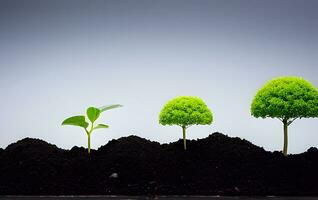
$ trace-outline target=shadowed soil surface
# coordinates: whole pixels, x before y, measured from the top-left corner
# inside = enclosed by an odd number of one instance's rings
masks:
[[[242,196],[238,197],[234,196],[233,197],[229,196],[158,196],[154,197],[140,196],[11,196],[9,197],[3,197],[0,199],[5,200],[59,200],[88,200],[86,199],[93,200],[147,200],[151,199],[162,200],[317,200],[318,198],[318,197],[289,197],[291,196],[285,197],[272,197],[274,196],[266,197],[248,197]]]
[[[312,147],[305,153],[285,157],[279,152],[269,152],[245,140],[229,137],[220,133],[213,133],[207,138],[187,141],[188,150],[184,151],[182,140],[168,144],[161,144],[135,136],[124,137],[110,142],[96,150],[92,150],[91,155],[87,155],[87,149],[80,147],[74,147],[70,150],[64,150],[39,139],[26,138],[10,145],[5,150],[0,149],[0,195],[298,195],[318,195],[318,149]]]

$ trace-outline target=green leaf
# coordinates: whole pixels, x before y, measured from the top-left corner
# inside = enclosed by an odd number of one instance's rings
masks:
[[[89,107],[87,110],[87,116],[92,123],[96,121],[96,120],[100,115],[101,111],[97,108],[93,107]]]
[[[85,120],[85,116],[75,116],[68,118],[63,121],[62,124],[63,125],[70,125],[82,127],[86,129],[88,127],[88,123]]]
[[[108,110],[120,107],[122,107],[122,105],[118,104],[112,104],[114,105],[110,105],[104,106],[99,108],[101,112],[101,113]]]
[[[98,124],[94,129],[108,128],[109,128],[109,126],[104,124]]]

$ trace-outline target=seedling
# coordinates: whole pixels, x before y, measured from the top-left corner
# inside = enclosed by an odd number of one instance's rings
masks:
[[[90,137],[92,132],[97,129],[109,128],[109,126],[105,124],[97,124],[95,127],[95,123],[96,121],[99,117],[102,112],[112,109],[120,107],[122,107],[122,105],[116,104],[115,105],[111,105],[105,106],[99,108],[93,107],[89,107],[86,112],[86,116],[82,115],[78,116],[74,116],[66,119],[62,122],[62,125],[67,125],[78,126],[84,128],[88,138],[88,152],[90,155]],[[90,123],[89,124],[86,120],[86,117],[87,117],[89,119]]]
[[[183,136],[184,150],[188,149],[187,148],[186,143],[186,129],[193,125],[207,125],[212,123],[213,119],[212,113],[203,100],[197,97],[186,96],[182,96],[173,99],[168,102],[163,108],[160,113],[159,118],[159,123],[163,125],[177,125],[182,128]]]
[[[259,90],[255,96],[251,105],[251,113],[254,117],[258,118],[259,117],[264,118],[268,117],[275,118],[279,119],[283,124],[284,137],[283,154],[287,157],[288,139],[288,126],[292,124],[296,119],[305,118],[318,117],[318,92],[316,88],[309,82],[302,78],[298,77],[282,77],[271,80]]]

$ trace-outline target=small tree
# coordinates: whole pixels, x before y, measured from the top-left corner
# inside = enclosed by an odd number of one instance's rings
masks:
[[[303,118],[318,117],[318,92],[316,88],[309,82],[299,77],[280,77],[270,81],[266,84],[258,91],[253,100],[251,106],[251,114],[256,118],[260,117],[264,118],[268,117],[275,118],[279,119],[283,124],[284,137],[283,154],[287,157],[288,137],[288,126],[294,122],[297,118]]]
[[[94,130],[104,128],[109,128],[109,126],[105,124],[97,124],[95,127],[94,124],[95,122],[99,117],[101,113],[107,110],[113,109],[119,107],[121,107],[122,106],[117,104],[115,105],[110,105],[99,108],[91,107],[88,108],[86,112],[88,118],[90,122],[90,128],[88,128],[89,126],[89,124],[86,120],[84,115],[76,116],[71,117],[66,119],[62,122],[62,125],[69,125],[78,126],[84,128],[85,131],[88,137],[88,152],[90,155],[90,136],[93,131]]]
[[[186,96],[182,96],[173,99],[168,102],[163,108],[160,113],[159,118],[159,123],[163,125],[177,125],[182,128],[183,134],[184,150],[186,150],[186,129],[193,125],[207,125],[212,123],[213,118],[212,113],[205,103],[201,99],[197,97]]]

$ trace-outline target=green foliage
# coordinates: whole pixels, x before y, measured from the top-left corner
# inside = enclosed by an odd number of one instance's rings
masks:
[[[85,121],[85,116],[72,116],[74,117],[67,118],[67,119],[63,121],[62,125],[70,125],[82,127],[85,129],[87,128],[89,124]]]
[[[101,111],[97,108],[93,107],[89,107],[87,110],[87,116],[89,120],[90,120],[93,124],[96,120],[100,115]]]
[[[177,125],[182,127],[184,147],[184,150],[186,150],[186,129],[192,125],[207,125],[212,123],[213,119],[212,113],[203,100],[197,97],[186,96],[182,96],[173,99],[168,102],[163,108],[160,113],[159,118],[159,123],[163,125]]]
[[[318,91],[311,83],[304,79],[299,77],[282,77],[271,80],[267,83],[258,91],[253,100],[251,106],[251,114],[255,117],[267,118],[265,117],[277,118],[283,123],[284,131],[284,139],[283,152],[285,156],[287,155],[288,139],[288,126],[294,122],[298,118],[305,118],[318,117]]]
[[[251,112],[254,117],[260,117],[264,118],[267,117],[284,119],[301,118],[318,117],[318,92],[316,88],[309,82],[302,78],[296,77],[281,77],[272,80],[265,84],[257,93],[252,103],[251,108]]]
[[[112,105],[104,106],[100,108],[93,107],[89,107],[86,111],[87,117],[89,119],[90,123],[90,128],[88,130],[89,124],[86,120],[85,117],[86,116],[75,116],[65,119],[62,123],[62,125],[69,125],[78,126],[84,128],[85,131],[88,137],[88,153],[90,153],[90,136],[93,131],[93,130],[105,128],[109,128],[109,126],[104,124],[99,124],[95,126],[94,127],[94,122],[98,119],[101,113],[107,110],[113,109],[116,108],[120,107],[123,105],[116,104],[114,105]]]
[[[178,125],[182,127],[184,126],[187,127],[193,125],[204,125],[211,124],[213,120],[212,114],[210,110],[204,102],[203,100],[197,97],[186,96],[182,96],[173,99],[168,102],[163,108],[160,113],[159,118],[159,123],[163,125]]]
[[[101,113],[108,110],[120,107],[122,107],[122,105],[118,104],[112,104],[114,105],[109,105],[100,107],[99,109]]]
[[[109,126],[104,124],[99,124],[95,127],[93,128],[95,129],[108,128],[109,128]]]

